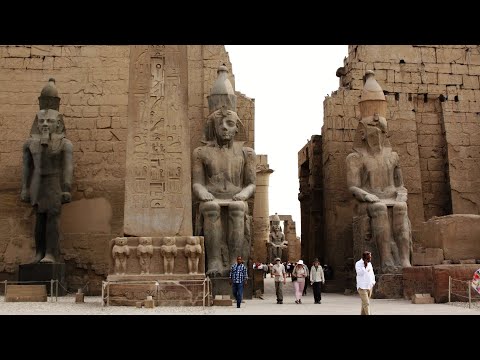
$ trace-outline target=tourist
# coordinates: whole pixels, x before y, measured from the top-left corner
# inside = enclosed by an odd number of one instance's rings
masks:
[[[232,265],[230,270],[229,281],[232,286],[232,291],[237,303],[237,308],[239,308],[242,301],[243,295],[243,289],[246,284],[248,279],[247,270],[244,264],[242,257],[238,255],[237,259],[237,263]]]
[[[299,260],[293,271],[292,276],[296,277],[296,281],[294,281],[295,295],[296,298],[295,303],[298,304],[302,304],[301,300],[303,291],[305,284],[305,279],[308,275],[308,268],[304,265],[303,260]]]
[[[371,261],[372,256],[370,252],[366,251],[362,255],[362,259],[356,262],[355,266],[356,274],[357,290],[360,296],[362,305],[361,308],[361,315],[370,315],[371,313],[369,305],[369,300],[372,294],[372,289],[375,284],[375,277]]]
[[[286,284],[286,275],[285,266],[281,263],[281,259],[277,257],[275,260],[275,265],[273,265],[272,270],[272,275],[274,276],[276,296],[277,298],[277,304],[283,304],[283,285]]]
[[[315,257],[313,265],[311,268],[310,273],[310,283],[313,289],[314,301],[315,304],[321,304],[321,285],[325,283],[325,279],[323,270],[317,257],[316,259]]]

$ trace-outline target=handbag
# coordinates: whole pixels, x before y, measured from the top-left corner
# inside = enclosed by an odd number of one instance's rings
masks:
[[[291,277],[292,281],[292,282],[297,280],[297,277],[292,275]]]

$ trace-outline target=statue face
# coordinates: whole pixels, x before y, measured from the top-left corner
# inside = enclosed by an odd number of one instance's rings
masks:
[[[232,140],[238,131],[237,122],[236,118],[233,112],[229,111],[228,112],[227,116],[219,117],[215,119],[215,128],[217,136],[220,140],[224,141],[228,141]]]
[[[123,246],[121,245],[126,245],[127,243],[127,239],[125,238],[116,238],[115,240],[115,244],[118,245]]]
[[[42,110],[37,113],[37,126],[41,134],[42,133],[46,131],[47,131],[51,134],[56,132],[59,125],[58,117],[59,113],[57,111],[50,109],[46,109],[48,110]]]

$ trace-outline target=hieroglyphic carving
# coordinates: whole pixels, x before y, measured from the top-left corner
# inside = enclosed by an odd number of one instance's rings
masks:
[[[181,220],[189,217],[191,213],[190,160],[187,108],[187,83],[186,50],[185,46],[158,45],[154,46],[132,46],[133,77],[134,83],[130,86],[133,92],[129,97],[129,130],[127,144],[127,172],[126,187],[125,224],[126,233],[138,235],[159,235],[158,229],[165,229],[165,220],[176,215],[176,221],[168,221],[171,231],[163,231],[162,235],[192,234],[190,221]],[[145,219],[141,225],[136,225],[140,216]],[[147,85],[140,85],[136,82],[142,82]],[[130,212],[133,218],[129,222]],[[144,74],[147,70],[148,78]],[[174,209],[174,213],[167,210]]]

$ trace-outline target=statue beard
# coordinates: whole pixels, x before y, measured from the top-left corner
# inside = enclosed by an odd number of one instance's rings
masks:
[[[40,139],[40,144],[45,146],[49,146],[48,145],[50,138],[50,133],[48,128],[41,128],[40,131],[41,134]]]

